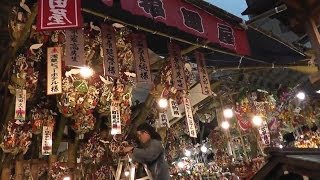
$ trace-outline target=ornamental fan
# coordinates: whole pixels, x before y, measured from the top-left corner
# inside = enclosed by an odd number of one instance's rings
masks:
[[[52,180],[63,179],[64,177],[69,175],[70,174],[70,170],[67,165],[66,163],[57,161],[53,163],[50,170],[49,171],[50,176]]]
[[[21,153],[25,154],[27,151],[31,143],[32,133],[30,130],[31,129],[30,124],[30,122],[24,121],[14,120],[14,119],[9,121],[3,140],[0,145],[3,151],[7,153],[10,153],[14,155]]]

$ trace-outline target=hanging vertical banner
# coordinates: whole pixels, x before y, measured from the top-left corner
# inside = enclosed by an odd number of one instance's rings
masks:
[[[62,93],[62,47],[49,47],[47,50],[47,95],[51,95],[58,94]]]
[[[172,76],[174,84],[174,87],[178,90],[186,90],[187,88],[186,80],[185,76],[184,67],[184,63],[182,62],[181,53],[180,47],[176,44],[172,43],[169,43],[168,46],[169,53],[171,64]]]
[[[193,117],[192,108],[192,106],[189,98],[184,97],[183,99],[185,110],[185,114],[188,126],[189,132],[190,137],[195,137],[196,139],[197,135],[196,129]]]
[[[81,27],[81,1],[79,0],[38,0],[38,13],[39,13],[37,21],[37,30],[50,30],[57,29],[76,28]]]
[[[15,111],[15,117],[13,117],[17,120],[22,120],[24,121],[26,117],[26,90],[22,89],[16,89],[16,94]]]
[[[170,127],[169,121],[168,117],[166,113],[159,113],[159,116],[158,127]]]
[[[263,122],[260,128],[259,127],[259,132],[263,145],[267,145],[266,146],[270,145],[270,134],[267,123],[268,122],[264,121]]]
[[[101,26],[102,42],[103,52],[104,60],[103,65],[104,63],[104,74],[107,76],[118,78],[119,78],[119,66],[117,54],[116,40],[115,35],[114,28],[110,25],[104,24]]]
[[[148,52],[146,37],[144,34],[133,34],[132,37],[132,45],[135,62],[137,79],[137,82],[145,82],[150,83],[152,82],[150,68],[150,64]]]
[[[173,117],[182,117],[182,115],[177,102],[175,100],[171,99],[169,100],[171,112]]]
[[[195,55],[197,63],[198,73],[199,71],[200,82],[202,90],[202,94],[207,95],[211,95],[212,93],[211,89],[210,82],[208,75],[204,58],[204,54],[197,51],[196,50]]]
[[[66,66],[70,66],[81,67],[85,66],[84,46],[84,37],[83,30],[81,29],[78,29],[74,30],[66,30],[65,34],[66,36],[66,57],[65,62]]]
[[[115,105],[113,105],[110,107],[111,117],[111,133],[112,135],[121,134],[121,126],[120,111],[120,107]]]
[[[50,126],[43,126],[42,139],[42,155],[51,155],[52,151],[52,134],[53,128]]]

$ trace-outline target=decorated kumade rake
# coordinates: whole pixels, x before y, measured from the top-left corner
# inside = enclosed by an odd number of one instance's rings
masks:
[[[130,157],[126,157],[122,159],[119,159],[116,173],[115,178],[115,180],[120,180],[122,179],[121,176],[124,169],[124,167],[129,167],[129,171],[126,171],[127,174],[128,172],[130,173],[126,176],[129,176],[129,180],[153,180],[150,172],[145,164],[143,164],[144,169],[147,175],[147,176],[137,179],[135,179],[136,167],[134,163],[132,161]]]

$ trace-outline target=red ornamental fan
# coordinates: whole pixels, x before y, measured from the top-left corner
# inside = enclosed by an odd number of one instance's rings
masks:
[[[40,134],[41,132],[43,120],[41,119],[34,119],[36,120],[32,120],[32,132],[35,134]]]

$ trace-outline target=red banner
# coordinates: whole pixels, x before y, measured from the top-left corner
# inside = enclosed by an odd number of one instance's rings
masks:
[[[113,6],[113,0],[102,0],[103,3],[109,6]]]
[[[121,0],[121,5],[123,9],[128,11],[133,14],[147,17],[166,24],[166,25],[175,27],[181,30],[209,40],[210,41],[219,44],[223,47],[231,49],[239,54],[244,55],[249,55],[250,53],[249,46],[247,38],[246,31],[238,27],[231,25],[215,16],[208,13],[196,7],[181,0]]]
[[[81,27],[81,1],[79,0],[38,0],[38,13],[39,11],[37,22],[37,30],[47,30],[60,29],[73,28],[77,28]]]

